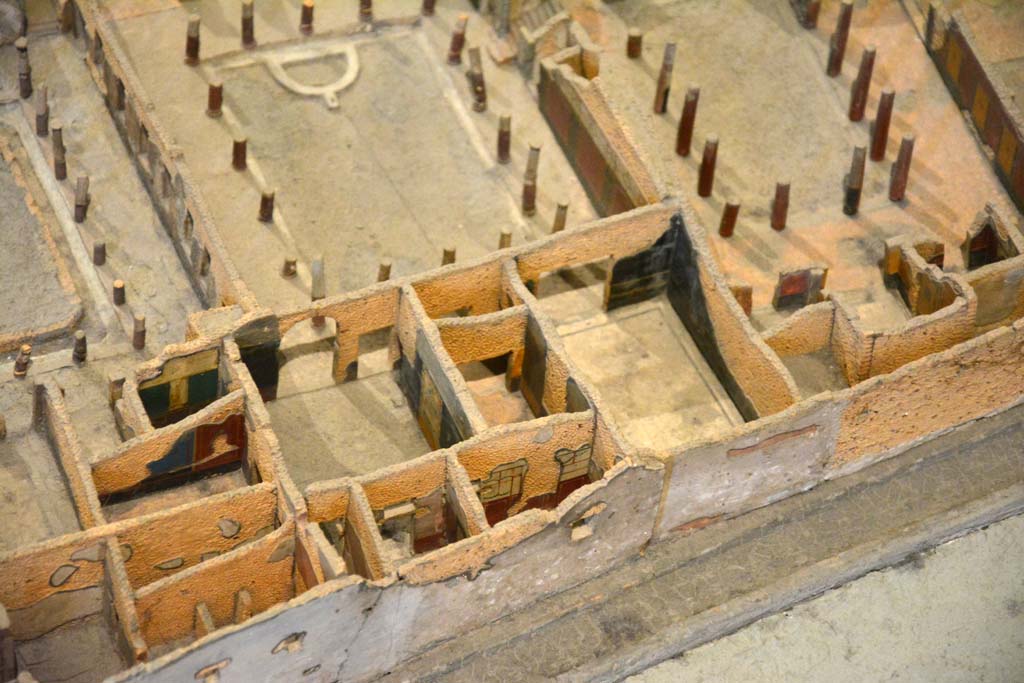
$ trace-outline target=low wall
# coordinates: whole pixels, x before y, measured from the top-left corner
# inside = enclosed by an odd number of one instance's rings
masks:
[[[135,438],[121,445],[115,454],[92,463],[92,479],[99,494],[105,496],[125,491],[132,491],[145,482],[227,463],[219,460],[215,463],[204,462],[202,457],[209,449],[211,440],[200,433],[208,425],[214,432],[228,428],[227,422],[233,417],[239,418],[241,429],[229,430],[241,438],[241,443],[233,442],[238,451],[231,462],[245,459],[245,435],[244,422],[241,418],[244,412],[244,392],[235,391],[195,414],[177,423]]]
[[[783,321],[763,334],[764,341],[773,351],[781,357],[795,356],[813,353],[830,345],[835,317],[835,304],[831,301],[825,301],[800,308]]]
[[[83,447],[72,425],[61,389],[52,379],[46,379],[36,385],[33,418],[35,423],[43,432],[58,458],[69,490],[71,494],[78,519],[82,528],[87,529],[104,523],[96,488],[92,479]]]
[[[132,586],[139,588],[237,547],[273,529],[277,504],[274,487],[268,483],[215,495],[179,508],[147,516],[135,524],[118,533],[118,540],[122,547],[127,574]]]
[[[641,161],[637,152],[594,81],[583,75],[581,59],[583,47],[575,46],[541,62],[538,88],[540,109],[592,202],[599,215],[608,216],[661,200],[661,194]],[[579,71],[572,69],[577,62]]]
[[[207,606],[215,624],[224,625],[233,622],[237,591],[244,589],[250,593],[252,613],[259,613],[294,596],[292,577],[295,551],[294,522],[288,522],[275,531],[226,555],[214,558],[169,577],[147,585],[136,592],[136,606],[144,639],[151,647],[194,635],[196,606],[201,602]]]

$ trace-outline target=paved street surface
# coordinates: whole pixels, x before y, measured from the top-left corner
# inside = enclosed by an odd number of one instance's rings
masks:
[[[1024,680],[1024,571],[1024,516],[1018,516],[939,547],[898,566],[869,575],[786,612],[768,617],[734,634],[707,644],[627,680],[631,683],[746,683],[750,681],[801,683],[824,681],[835,683],[892,680],[904,681],[1013,683]]]

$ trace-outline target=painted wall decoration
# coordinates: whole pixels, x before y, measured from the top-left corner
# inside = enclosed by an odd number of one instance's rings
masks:
[[[139,395],[153,426],[158,428],[178,421],[200,410],[218,398],[221,394],[219,371],[219,348],[214,348],[186,356],[167,360],[159,376],[139,383]]]

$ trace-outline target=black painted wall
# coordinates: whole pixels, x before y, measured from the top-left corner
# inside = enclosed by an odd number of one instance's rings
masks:
[[[681,218],[677,226],[673,223],[651,247],[636,254],[621,259],[614,264],[611,277],[608,310],[653,298],[664,292],[668,287],[673,256],[682,224]]]
[[[668,298],[674,310],[685,326],[702,354],[745,420],[756,420],[759,416],[753,405],[739,386],[719,350],[713,325],[710,318],[704,293],[700,283],[698,257],[683,225],[682,215],[677,213],[671,219],[672,227],[669,232],[675,233],[673,257],[668,285]]]

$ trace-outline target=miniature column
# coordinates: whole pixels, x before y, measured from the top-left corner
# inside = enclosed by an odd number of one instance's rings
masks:
[[[497,141],[497,161],[502,164],[507,164],[510,160],[511,122],[511,115],[502,115],[499,119],[499,125]]]
[[[323,256],[321,254],[312,260],[310,268],[311,270],[311,300],[313,303],[326,298],[326,285]],[[312,319],[312,323],[314,327],[323,327],[325,324],[325,317],[321,315],[315,315]]]
[[[821,2],[820,0],[810,0],[807,4],[804,11],[804,15],[802,23],[803,27],[807,29],[812,29],[816,28],[820,12]]]
[[[469,18],[468,14],[461,14],[458,18],[452,34],[447,60],[449,65],[459,65],[462,61],[462,52],[465,42],[465,36],[467,25]]]
[[[845,188],[843,211],[846,215],[853,216],[858,214],[863,185],[866,154],[866,147],[856,147],[854,150],[850,170],[844,180],[844,190]]]
[[[734,231],[740,208],[740,203],[734,200],[728,200],[725,204],[719,228],[719,234],[723,237],[731,237]]]
[[[853,7],[852,0],[843,0],[840,9],[835,32],[830,37],[830,50],[827,65],[827,75],[831,77],[838,76],[841,72],[846,47],[848,40],[852,16]]]
[[[62,123],[59,119],[55,118],[51,121],[51,136],[54,164],[54,172],[56,180],[62,180],[66,179],[67,172],[66,157],[66,152],[63,141],[63,127]]]
[[[241,171],[247,169],[247,139],[243,137],[234,139],[232,151],[232,165],[235,170]]]
[[[15,378],[24,378],[27,374],[31,359],[32,348],[30,344],[22,344],[19,350],[19,353],[15,361],[13,373]]]
[[[132,340],[133,348],[137,350],[141,350],[145,348],[146,334],[146,320],[145,315],[136,312],[133,317],[133,335]]]
[[[284,259],[281,272],[282,277],[288,279],[294,277],[297,272],[297,259],[292,255],[287,255]]]
[[[880,161],[884,159],[886,152],[889,131],[894,103],[894,91],[885,89],[881,94],[877,113],[874,121],[871,126],[872,138],[870,157],[872,161]]]
[[[889,195],[890,201],[900,201],[904,199],[908,182],[909,173],[915,140],[914,136],[906,136],[902,140],[898,156],[891,169]]]
[[[79,176],[77,179],[75,193],[74,216],[75,222],[80,223],[86,219],[88,207],[90,202],[89,187],[89,176]]]
[[[864,50],[857,76],[851,87],[851,95],[848,115],[851,121],[859,121],[863,119],[868,97],[875,59],[876,49],[871,46]]]
[[[379,264],[377,278],[377,282],[383,282],[389,280],[391,275],[392,263],[391,259],[382,259]]]
[[[22,99],[28,99],[33,93],[31,74],[31,68],[27,48],[27,39],[23,36],[16,39],[15,44],[18,56],[19,94]]]
[[[776,185],[775,196],[773,200],[771,212],[771,227],[777,231],[785,230],[788,212],[790,191],[790,184],[787,182],[781,182]]]
[[[363,22],[372,22],[373,20],[372,0],[360,0],[359,16],[359,20]]]
[[[185,64],[192,66],[199,64],[200,36],[200,17],[195,14],[191,14],[188,19],[187,35],[186,36]]]
[[[567,221],[567,216],[569,207],[568,203],[558,203],[556,206],[556,211],[552,227],[552,233],[558,233],[565,229]]]
[[[443,252],[441,265],[443,266],[455,263],[456,259],[456,248],[453,246],[448,246],[443,248]]]
[[[435,10],[436,0],[423,0],[422,5],[421,12],[423,16],[434,16]]]
[[[218,80],[210,83],[208,87],[208,104],[206,112],[207,116],[214,118],[219,118],[222,114],[223,90],[223,83]]]
[[[304,0],[302,4],[299,29],[302,34],[307,36],[313,34],[314,0]]]
[[[654,113],[659,114],[666,112],[672,76],[676,47],[676,43],[667,43],[665,46],[661,68],[657,82],[653,108]]]
[[[536,214],[536,202],[537,182],[539,163],[539,159],[541,148],[539,145],[531,145],[524,177],[522,197],[522,210],[525,215],[530,216]]]
[[[498,248],[499,250],[504,249],[511,247],[512,243],[512,234],[510,230],[506,228],[501,230],[499,237],[499,243]]]
[[[118,279],[114,279],[112,286],[112,295],[113,303],[119,306],[125,304],[126,300],[126,293],[124,280]]]
[[[643,34],[638,27],[630,27],[628,32],[627,43],[627,57],[631,59],[639,59],[642,55],[642,48]]]
[[[49,111],[47,87],[43,86],[36,91],[35,108],[35,120],[36,134],[41,137],[47,136],[49,128]]]
[[[125,111],[125,89],[122,80],[112,75],[112,99],[113,107],[118,111]]]
[[[74,344],[72,356],[73,361],[77,363],[83,363],[87,360],[88,350],[86,333],[80,329],[74,333]]]
[[[485,84],[479,47],[473,47],[468,50],[470,61],[470,70],[466,73],[473,99],[472,109],[477,112],[486,112],[487,104],[486,86]]]
[[[104,241],[98,241],[93,244],[92,261],[95,266],[101,266],[105,264],[106,258],[106,246]]]
[[[701,164],[699,173],[698,186],[698,195],[702,197],[708,197],[711,195],[713,188],[718,146],[718,139],[717,135],[710,135],[706,140]]]
[[[685,157],[690,154],[692,139],[700,92],[700,87],[691,85],[687,90],[678,128],[676,142],[676,154]]]
[[[255,48],[257,43],[254,36],[254,11],[253,0],[242,0],[241,9],[241,36],[242,48],[249,49]]]
[[[268,190],[261,193],[261,198],[258,216],[259,221],[267,223],[273,222],[275,194],[275,190]]]

